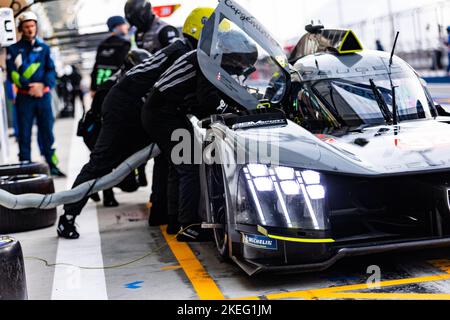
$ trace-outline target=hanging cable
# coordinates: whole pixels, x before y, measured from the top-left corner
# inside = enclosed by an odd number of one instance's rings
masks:
[[[194,224],[180,230],[177,235],[176,235],[165,244],[153,250],[138,258],[131,260],[131,261],[109,266],[98,267],[80,266],[72,264],[66,263],[51,263],[47,260],[42,258],[30,256],[24,258],[25,260],[42,262],[47,268],[64,267],[71,267],[78,268],[84,270],[106,270],[117,269],[132,265],[145,259],[155,254],[168,247],[170,242],[175,241],[178,236],[188,229],[195,226],[201,226],[201,224]]]

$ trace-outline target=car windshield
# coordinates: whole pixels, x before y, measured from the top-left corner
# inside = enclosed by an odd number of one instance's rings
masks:
[[[327,123],[321,127],[355,127],[385,124],[393,121],[393,97],[389,73],[334,79],[325,79],[314,81],[309,81],[304,84],[298,95],[299,110],[303,120],[321,121]],[[395,90],[395,99],[398,110],[398,117],[399,121],[423,119],[432,117],[433,102],[420,80],[413,71],[404,70],[391,75]]]

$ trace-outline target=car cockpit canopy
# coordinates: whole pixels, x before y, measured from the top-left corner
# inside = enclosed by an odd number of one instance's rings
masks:
[[[290,78],[288,60],[282,48],[278,43],[259,21],[233,0],[221,1],[209,20],[205,23],[199,43],[197,54],[200,67],[206,78],[216,87],[241,106],[248,110],[255,110],[261,108],[262,102],[266,100],[269,105],[278,105],[286,95]]]

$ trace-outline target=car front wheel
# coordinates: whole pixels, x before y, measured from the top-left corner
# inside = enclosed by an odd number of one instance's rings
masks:
[[[207,168],[208,185],[209,195],[209,204],[211,212],[212,222],[215,224],[220,225],[223,227],[214,229],[214,236],[219,255],[224,259],[229,258],[229,241],[227,217],[227,206],[225,196],[223,172],[220,166],[214,165]]]

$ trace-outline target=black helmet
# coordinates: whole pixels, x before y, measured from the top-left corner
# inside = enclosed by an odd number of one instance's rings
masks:
[[[136,27],[141,31],[147,31],[153,23],[155,17],[152,11],[152,7],[150,2],[146,0],[127,0],[126,4],[124,9],[126,18],[130,24]]]
[[[258,58],[258,49],[254,42],[243,33],[235,30],[219,33],[218,40],[218,47],[219,51],[222,55],[222,62],[221,67],[232,75],[243,75],[245,71],[254,66]]]
[[[143,49],[132,49],[128,54],[124,62],[124,66],[126,71],[127,71],[138,65],[142,63],[146,60],[152,57],[152,55],[147,51]]]

